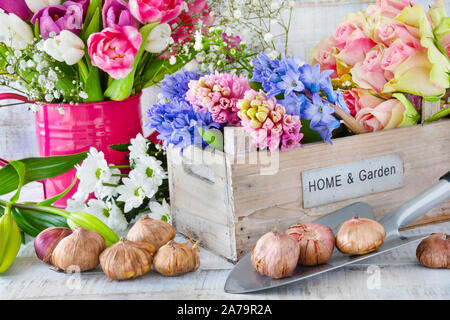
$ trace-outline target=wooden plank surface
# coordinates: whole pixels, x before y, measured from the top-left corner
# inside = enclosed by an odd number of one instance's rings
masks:
[[[205,299],[218,299],[222,300],[233,299],[243,300],[248,299],[415,299],[428,299],[433,300],[450,299],[450,278],[447,270],[437,270],[425,268],[418,264],[415,256],[416,242],[385,254],[368,259],[363,262],[326,273],[299,283],[276,289],[248,295],[235,295],[224,293],[223,287],[232,265],[205,249],[201,250],[201,268],[196,272],[173,278],[160,276],[153,271],[141,278],[124,282],[111,281],[99,270],[79,275],[71,275],[55,272],[33,256],[18,258],[7,272],[0,276],[0,299],[186,299],[190,300]],[[418,234],[442,231],[450,232],[450,221],[406,231],[407,234]]]

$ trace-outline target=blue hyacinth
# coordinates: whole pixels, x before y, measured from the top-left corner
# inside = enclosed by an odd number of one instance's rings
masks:
[[[203,111],[196,112],[191,104],[185,100],[186,93],[189,89],[188,84],[191,80],[195,80],[199,79],[199,73],[182,71],[170,76],[166,75],[165,79],[162,82],[162,93],[164,97],[160,102],[152,106],[147,112],[149,120],[146,124],[147,127],[152,128],[159,132],[158,138],[164,142],[164,148],[167,148],[171,144],[182,150],[190,145],[195,144],[206,147],[207,143],[202,139],[198,129],[201,128],[206,131],[211,128],[220,129],[221,125],[213,121],[210,113]]]
[[[286,113],[297,115],[310,121],[310,128],[317,131],[323,140],[331,143],[332,131],[340,126],[340,122],[334,117],[334,109],[324,101],[325,97],[330,102],[340,106],[349,113],[348,109],[343,98],[342,94],[334,90],[329,76],[334,72],[329,70],[320,71],[320,65],[313,66],[306,64],[302,65],[300,59],[296,58],[283,58],[282,60],[276,59],[271,60],[266,54],[262,53],[253,59],[254,72],[251,81],[260,82],[269,97],[283,95],[285,99],[280,99],[280,103],[286,108]]]
[[[185,100],[186,93],[189,89],[188,84],[191,80],[198,80],[201,76],[196,72],[188,72],[183,69],[180,72],[172,75],[166,75],[163,81],[161,81],[161,92],[164,97],[170,100],[175,99],[181,100]]]

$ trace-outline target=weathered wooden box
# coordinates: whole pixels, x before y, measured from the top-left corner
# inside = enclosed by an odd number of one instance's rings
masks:
[[[289,151],[277,152],[256,151],[252,146],[249,136],[239,128],[225,128],[224,139],[224,152],[189,148],[182,157],[178,149],[168,151],[171,208],[177,230],[182,233],[186,233],[201,241],[202,245],[234,262],[248,252],[261,235],[275,228],[283,229],[300,221],[312,221],[354,202],[361,201],[370,203],[378,220],[403,202],[412,198],[436,182],[440,176],[450,170],[450,120],[442,120],[434,123],[346,137],[333,140],[333,145],[322,143],[307,144]],[[420,224],[450,218],[450,200],[413,223]],[[349,173],[352,174],[353,182],[349,181]]]

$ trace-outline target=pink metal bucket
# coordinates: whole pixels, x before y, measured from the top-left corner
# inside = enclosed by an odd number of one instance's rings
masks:
[[[87,151],[90,147],[94,147],[103,152],[108,163],[119,165],[124,165],[128,164],[126,153],[113,150],[108,147],[113,144],[127,143],[139,133],[142,132],[141,123],[140,94],[121,101],[109,101],[89,103],[81,103],[77,105],[63,104],[51,104],[39,103],[40,108],[36,115],[36,129],[39,152],[41,156],[65,155]],[[62,175],[48,180],[44,182],[46,199],[62,192],[71,184],[75,177],[75,169]],[[27,101],[24,97],[13,94],[0,95],[0,99],[17,99]],[[76,190],[75,188],[68,195],[56,203],[56,206],[65,207],[67,199],[71,197]],[[65,113],[61,114],[57,107],[62,107]]]

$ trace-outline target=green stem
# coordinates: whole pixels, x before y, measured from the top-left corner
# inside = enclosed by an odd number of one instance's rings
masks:
[[[116,166],[109,166],[110,169],[127,169],[132,168],[128,165],[120,165]]]
[[[128,177],[128,175],[126,174],[112,174],[113,177]]]
[[[120,185],[117,184],[103,183],[103,186],[112,187],[117,187]]]

